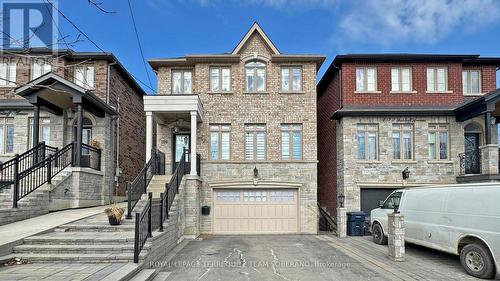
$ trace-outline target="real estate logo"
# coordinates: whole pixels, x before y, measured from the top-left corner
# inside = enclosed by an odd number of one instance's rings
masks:
[[[36,47],[57,48],[57,0],[32,0],[28,1],[18,0],[0,0],[1,6],[1,25],[2,49],[9,48],[31,48]]]

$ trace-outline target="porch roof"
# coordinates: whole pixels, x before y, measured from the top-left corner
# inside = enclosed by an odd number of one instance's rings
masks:
[[[75,104],[81,104],[83,109],[93,114],[98,117],[104,117],[106,113],[113,115],[117,115],[116,110],[96,96],[92,92],[54,73],[50,72],[31,81],[26,84],[15,89],[14,93],[25,98],[30,103],[34,105],[37,104],[53,114],[62,115],[63,109],[75,108]]]
[[[490,112],[494,118],[496,116],[496,123],[500,123],[500,118],[498,118],[500,115],[500,88],[481,96],[476,98],[468,101],[468,102],[455,109],[456,119],[459,123],[481,115],[486,112]]]

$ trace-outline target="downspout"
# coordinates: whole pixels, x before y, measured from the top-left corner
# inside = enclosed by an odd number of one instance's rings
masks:
[[[110,90],[110,76],[111,66],[117,64],[115,60],[114,62],[108,64],[107,75],[107,82],[106,99],[106,103],[109,104],[110,100],[110,94],[109,96]]]
[[[117,102],[117,109],[116,109],[118,113],[116,121],[116,165],[115,170],[116,184],[117,190],[118,192],[119,182],[119,178],[121,175],[120,171],[121,171],[119,164],[120,143],[120,137],[119,139],[120,133],[120,98],[118,95]]]
[[[110,177],[112,174],[112,178],[109,182],[109,186],[108,191],[110,203],[114,203],[114,201],[113,194],[114,196],[115,179],[117,179],[116,174],[116,169],[118,162],[116,158],[116,164],[113,165],[114,162],[112,158],[114,153],[113,154],[114,145],[112,140],[110,146],[110,154],[109,154],[111,157],[110,161],[111,165],[111,170]],[[107,77],[106,98],[106,102],[109,106],[110,102],[110,82],[111,70],[111,66],[118,64],[115,60],[107,65]],[[111,124],[110,140],[114,139],[115,130],[114,128],[115,124],[118,124],[116,116],[111,116]]]

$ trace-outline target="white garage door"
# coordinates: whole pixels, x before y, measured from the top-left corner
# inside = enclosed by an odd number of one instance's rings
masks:
[[[214,189],[214,234],[253,234],[276,233],[298,233],[298,201],[297,190],[293,189],[261,189],[257,190],[249,189]]]

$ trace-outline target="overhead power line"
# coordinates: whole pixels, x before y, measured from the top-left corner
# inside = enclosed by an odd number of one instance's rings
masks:
[[[128,0],[128,4],[130,13],[132,20],[135,33],[141,56],[142,57],[144,69],[146,73],[150,85],[152,89],[153,87],[150,77],[146,62],[144,55],[143,50],[139,36],[137,29],[135,18],[133,12],[131,5],[130,0]]]

